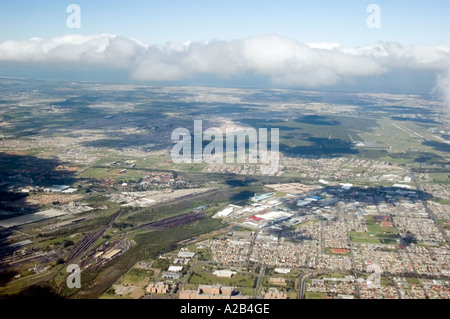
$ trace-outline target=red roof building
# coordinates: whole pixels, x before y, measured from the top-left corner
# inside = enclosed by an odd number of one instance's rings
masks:
[[[346,249],[332,249],[332,253],[339,254],[344,254],[348,253],[348,250]]]

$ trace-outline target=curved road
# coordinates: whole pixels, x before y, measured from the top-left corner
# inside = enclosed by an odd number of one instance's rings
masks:
[[[306,291],[305,287],[306,281],[309,278],[314,274],[313,272],[309,273],[305,273],[303,270],[298,278],[298,299],[305,299],[305,295]]]

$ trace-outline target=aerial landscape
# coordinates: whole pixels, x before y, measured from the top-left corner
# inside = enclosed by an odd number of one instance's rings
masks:
[[[231,42],[192,44],[168,52],[168,48],[145,46],[127,38],[101,35],[96,38],[73,34],[51,40],[0,40],[0,170],[0,298],[145,299],[450,299],[450,115],[448,75],[450,56],[448,41],[435,50],[430,46],[416,54],[413,47],[378,44],[369,54],[365,51],[349,64],[363,70],[353,73],[323,62],[330,70],[317,77],[306,66],[291,69],[286,64],[306,49],[310,64],[318,53],[321,59],[354,59],[349,47],[338,49],[292,44],[295,54],[276,64],[270,54],[262,59],[266,69],[232,60],[244,50],[251,61],[250,47],[266,40],[287,50],[292,41],[274,36]],[[427,80],[424,69],[438,72],[437,78],[422,91],[398,86],[391,90],[369,88],[367,83],[359,87],[359,77],[376,77],[409,68],[418,73],[414,87]],[[132,80],[97,78],[94,74],[117,57],[132,65]],[[241,72],[233,68],[242,67],[247,74],[236,82],[249,81],[261,71],[265,84],[232,85]],[[63,66],[70,51],[77,56],[74,68]],[[224,59],[223,52],[233,57],[216,66],[214,54]],[[373,63],[391,71],[368,71]],[[184,72],[200,73],[199,78],[184,77]],[[400,53],[387,62],[393,52],[410,50],[412,54]],[[202,49],[212,56],[200,64],[203,56]],[[321,82],[324,75],[341,80]],[[223,77],[215,70],[230,67]],[[146,68],[152,75],[147,78],[139,72]],[[171,60],[185,53],[179,65]],[[320,81],[319,85],[304,85],[308,81]],[[39,58],[28,58],[34,49]],[[44,72],[57,69],[55,77]],[[63,5],[63,26],[67,16]],[[362,17],[367,17],[365,2]]]

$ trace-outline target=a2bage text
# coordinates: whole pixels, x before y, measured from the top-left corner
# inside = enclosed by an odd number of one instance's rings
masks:
[[[226,304],[225,307],[206,306],[198,305],[191,305],[189,302],[186,306],[181,306],[180,313],[183,314],[200,314],[207,315],[209,318],[216,310],[218,313],[229,314],[269,314],[269,304]]]

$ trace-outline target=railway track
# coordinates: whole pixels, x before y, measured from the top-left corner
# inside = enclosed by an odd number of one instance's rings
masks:
[[[122,214],[122,210],[119,210],[111,219],[107,225],[103,228],[89,234],[85,235],[83,239],[78,242],[73,249],[71,253],[63,266],[66,266],[83,254],[91,246],[107,231],[120,216]]]
[[[167,229],[171,228],[196,221],[204,218],[208,215],[204,212],[192,212],[184,214],[175,216],[164,219],[144,224],[137,227],[133,230],[142,230],[163,229]]]

